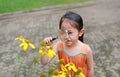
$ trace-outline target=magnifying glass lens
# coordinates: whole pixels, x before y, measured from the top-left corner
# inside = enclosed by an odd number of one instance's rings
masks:
[[[59,38],[63,41],[68,40],[66,39],[70,39],[69,32],[66,30],[60,30],[59,33]]]

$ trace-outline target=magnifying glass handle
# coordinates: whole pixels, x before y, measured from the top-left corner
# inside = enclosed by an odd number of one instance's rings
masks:
[[[53,41],[57,39],[59,37],[53,37],[52,40]]]

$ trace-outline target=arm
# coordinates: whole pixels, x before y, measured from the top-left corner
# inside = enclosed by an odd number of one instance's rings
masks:
[[[45,55],[44,55],[42,56],[41,57],[41,64],[44,65],[48,63],[53,59],[51,58],[50,58]],[[47,45],[52,45],[52,41],[50,40],[53,38],[49,37],[45,39],[43,40],[45,40]],[[57,50],[57,45],[54,45],[53,48],[56,53]],[[53,56],[53,58],[54,58],[54,57]]]
[[[44,54],[41,58],[41,64],[44,65],[49,63],[55,56],[52,58],[50,58],[45,55]],[[56,53],[56,46],[54,46],[54,50]]]
[[[88,77],[94,77],[94,71],[93,62],[93,58],[92,49],[91,51],[90,47],[88,47],[87,58],[88,70]]]
[[[50,62],[51,58],[46,57],[48,56],[43,55],[41,58],[41,64],[44,65]]]

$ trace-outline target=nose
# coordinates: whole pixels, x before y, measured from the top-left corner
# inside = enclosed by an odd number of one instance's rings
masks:
[[[65,40],[71,40],[70,36],[67,34],[65,38]]]

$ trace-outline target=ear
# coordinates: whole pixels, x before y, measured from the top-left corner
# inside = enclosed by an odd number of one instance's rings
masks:
[[[84,28],[79,31],[79,36],[82,36],[82,33],[83,35],[85,31]]]

